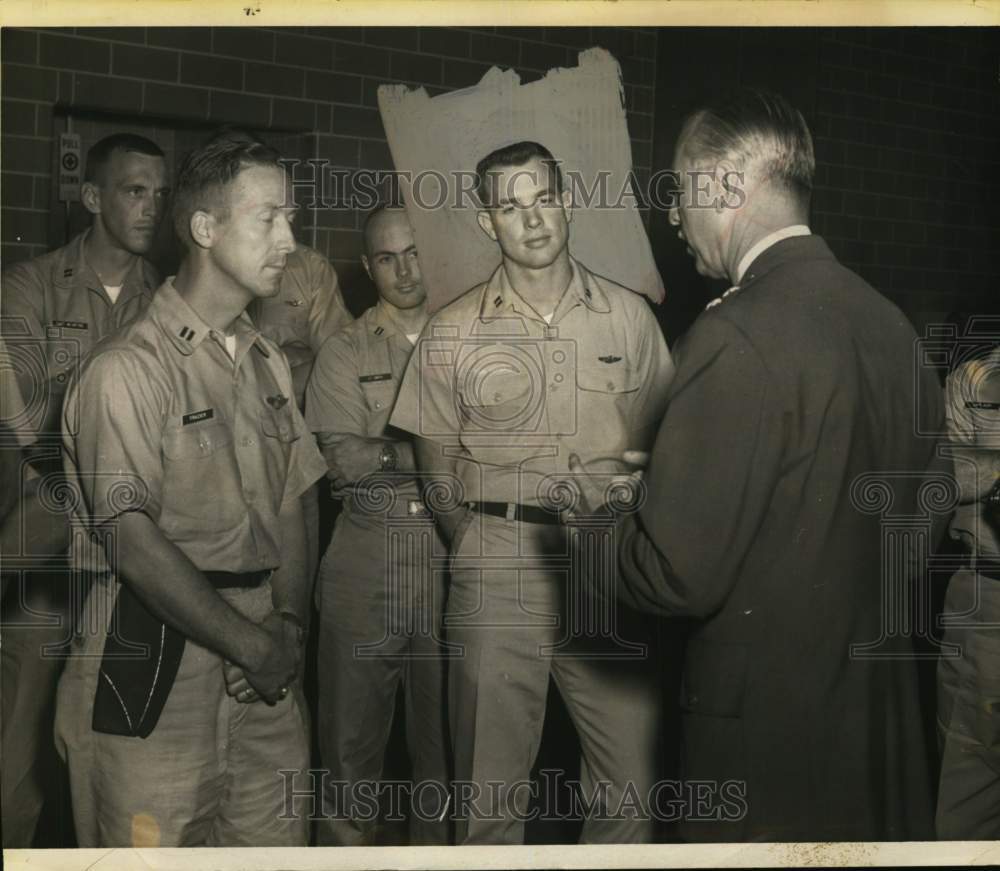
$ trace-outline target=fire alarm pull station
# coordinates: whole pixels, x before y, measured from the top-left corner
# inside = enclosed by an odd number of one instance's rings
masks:
[[[80,201],[80,194],[82,173],[81,158],[81,142],[79,134],[71,133],[61,133],[59,141],[59,164],[58,168],[59,182],[59,201],[68,203]]]

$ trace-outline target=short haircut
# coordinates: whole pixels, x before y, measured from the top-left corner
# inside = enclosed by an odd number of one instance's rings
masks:
[[[212,212],[221,220],[228,219],[228,204],[224,194],[225,188],[237,178],[242,171],[254,166],[273,167],[285,172],[279,152],[254,138],[248,139],[235,136],[216,136],[188,155],[179,171],[176,184],[173,219],[175,231],[183,246],[188,246],[191,216],[198,210]]]
[[[683,143],[683,150],[697,163],[730,160],[739,169],[752,167],[763,174],[765,179],[784,188],[804,205],[808,204],[812,192],[815,161],[812,137],[803,116],[781,96],[761,89],[741,88],[716,103],[704,106],[690,115],[684,123],[679,141]]]
[[[267,145],[262,139],[250,130],[232,125],[227,124],[217,128],[205,142],[205,146],[216,142],[223,141],[237,142],[247,144],[252,144]]]
[[[486,208],[490,207],[489,186],[490,179],[499,169],[522,166],[536,157],[550,168],[555,177],[558,193],[563,191],[563,181],[559,163],[545,146],[533,141],[520,141],[497,149],[484,156],[478,163],[476,169],[476,194],[481,204]]]
[[[100,185],[103,174],[114,152],[137,153],[153,157],[164,158],[164,153],[158,145],[146,137],[129,133],[116,133],[103,138],[91,146],[87,151],[84,181]]]
[[[393,207],[388,203],[382,203],[377,205],[368,212],[363,222],[362,229],[363,246],[365,257],[370,254],[368,234],[371,225],[378,216]]]
[[[377,217],[387,212],[397,212],[401,213],[408,219],[408,214],[402,204],[388,200],[377,205],[367,213],[362,226],[364,255],[368,257],[371,253],[369,245],[369,229]]]

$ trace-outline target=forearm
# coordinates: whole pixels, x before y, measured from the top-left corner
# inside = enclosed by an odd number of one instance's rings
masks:
[[[66,512],[49,510],[38,497],[38,477],[25,482],[24,491],[14,508],[0,526],[0,553],[17,553],[21,549],[23,532],[24,555],[34,557],[54,557],[64,553],[69,543],[69,530]]]
[[[384,437],[370,437],[340,433],[319,433],[320,448],[332,472],[347,472],[352,481],[359,479],[365,475],[382,471],[382,455],[385,447],[390,446],[396,455],[395,472],[414,472],[417,468],[413,446],[409,441]]]
[[[281,539],[281,563],[271,577],[272,599],[275,610],[292,613],[304,626],[308,621],[311,579],[308,575],[307,540],[301,498],[295,499],[280,512],[279,519]]]
[[[616,585],[613,594],[634,610],[666,616],[706,617],[715,612],[726,600],[733,583],[724,576],[716,576],[685,579],[678,574],[668,555],[660,551],[645,529],[636,513],[621,519],[617,525],[618,570],[613,581]]]
[[[119,516],[115,533],[108,545],[108,558],[121,581],[129,585],[152,613],[192,640],[247,669],[256,670],[267,658],[270,642],[266,632],[232,608],[179,548],[167,539],[148,516],[138,511]]]
[[[453,498],[448,500],[435,500],[434,515],[445,540],[450,544],[454,539],[459,526],[467,514],[469,509],[459,498],[457,489],[458,477],[457,473],[458,459],[445,456],[441,446],[433,441],[417,437],[414,441],[414,451],[416,466],[422,475],[422,481],[424,489],[435,486],[443,488],[444,492],[453,494]]]

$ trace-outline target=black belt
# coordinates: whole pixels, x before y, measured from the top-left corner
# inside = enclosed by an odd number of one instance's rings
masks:
[[[217,571],[204,571],[203,573],[215,589],[242,588],[254,588],[263,584],[271,576],[273,569],[236,573]]]
[[[545,509],[541,507],[502,502],[469,502],[468,507],[472,510],[480,513],[517,521],[537,524],[560,525],[561,521],[558,512]]]

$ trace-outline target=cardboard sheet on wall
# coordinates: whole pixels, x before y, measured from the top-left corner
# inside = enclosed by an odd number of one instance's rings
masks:
[[[382,85],[378,92],[381,115],[415,235],[432,311],[488,277],[500,262],[499,248],[478,228],[472,178],[477,161],[493,149],[522,139],[542,142],[558,160],[574,196],[575,206],[570,231],[570,252],[592,270],[660,302],[665,294],[647,236],[628,184],[632,165],[620,69],[614,57],[604,49],[595,48],[579,53],[577,67],[552,69],[542,79],[522,85],[516,72],[492,67],[476,86],[430,97],[423,88],[412,90],[403,85]]]

